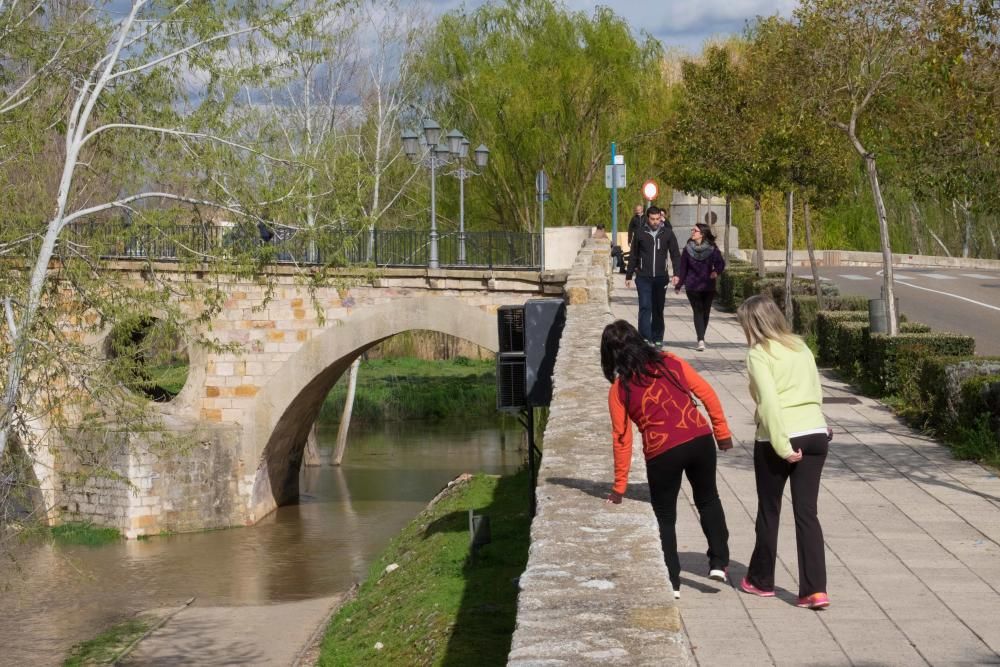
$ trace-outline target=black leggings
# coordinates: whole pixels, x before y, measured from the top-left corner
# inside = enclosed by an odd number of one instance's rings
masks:
[[[754,461],[758,500],[758,509],[756,521],[756,542],[747,573],[747,580],[759,589],[770,591],[774,589],[774,577],[782,496],[786,480],[791,479],[791,493],[795,523],[799,578],[799,597],[827,591],[824,540],[817,513],[817,501],[821,474],[828,452],[828,440],[826,434],[811,434],[790,439],[793,449],[804,453],[799,463],[791,464],[778,456],[769,442],[755,442]]]
[[[686,295],[692,307],[694,324],[697,340],[704,341],[710,315],[712,303],[715,295],[715,291],[695,291],[687,290]]]
[[[651,502],[658,524],[663,554],[674,590],[680,590],[680,565],[677,550],[676,529],[677,501],[682,479],[682,474],[686,474],[693,491],[694,500],[700,516],[701,526],[708,543],[708,555],[710,569],[723,569],[729,565],[728,531],[723,509],[716,485],[716,451],[713,435],[707,434],[672,448],[646,462]]]

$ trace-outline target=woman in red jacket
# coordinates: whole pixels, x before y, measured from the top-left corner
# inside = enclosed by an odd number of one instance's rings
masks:
[[[722,452],[732,447],[731,435],[717,395],[708,383],[686,362],[673,354],[658,351],[648,345],[631,324],[620,319],[604,328],[601,345],[601,361],[604,374],[610,382],[609,404],[612,426],[615,483],[607,501],[618,505],[625,493],[632,456],[632,421],[642,434],[651,502],[658,523],[662,549],[676,600],[680,597],[680,571],[675,528],[677,499],[683,474],[688,476],[704,534],[708,542],[709,577],[719,581],[726,581],[729,561],[728,530],[716,483],[716,442]],[[696,407],[692,392],[708,410],[711,425]]]

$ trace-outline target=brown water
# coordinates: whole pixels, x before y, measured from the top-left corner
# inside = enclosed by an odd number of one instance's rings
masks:
[[[178,606],[191,597],[204,606],[262,604],[333,595],[363,579],[372,560],[447,482],[463,472],[509,473],[523,462],[519,427],[470,429],[457,425],[404,424],[378,431],[352,432],[343,467],[303,468],[300,505],[283,507],[254,527],[169,536],[96,547],[72,547],[43,544],[19,550],[16,564],[0,563],[0,622],[0,665],[58,664],[70,646],[143,609]],[[320,448],[332,447],[336,431],[320,434]]]

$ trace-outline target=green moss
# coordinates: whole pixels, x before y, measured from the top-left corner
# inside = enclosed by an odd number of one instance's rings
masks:
[[[69,522],[50,528],[52,538],[58,543],[68,545],[77,545],[98,546],[115,542],[122,539],[121,533],[115,528],[99,526],[90,523],[78,522]]]
[[[75,645],[71,650],[64,662],[64,667],[82,667],[86,665],[100,665],[113,664],[117,657],[134,641],[145,633],[151,627],[148,622],[137,619],[132,619],[116,625],[91,640]]]
[[[479,475],[462,484],[411,522],[374,563],[356,598],[341,607],[326,631],[318,664],[322,666],[376,664],[397,665],[506,665],[516,614],[517,593],[516,580],[526,566],[530,521],[527,471],[505,477]],[[468,510],[491,517],[492,542],[481,548],[473,559],[469,555]],[[399,568],[386,574],[386,567],[394,562]]]

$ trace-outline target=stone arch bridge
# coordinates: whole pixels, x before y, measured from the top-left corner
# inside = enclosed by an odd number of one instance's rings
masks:
[[[240,343],[239,353],[189,349],[190,366],[186,385],[169,404],[157,404],[169,429],[193,434],[193,446],[168,455],[151,453],[149,443],[135,442],[118,456],[112,467],[131,481],[133,488],[108,480],[92,480],[83,487],[66,487],[57,464],[39,477],[51,518],[75,518],[118,527],[128,536],[253,524],[279,506],[297,501],[299,471],[307,436],[330,389],[355,359],[379,342],[405,331],[421,329],[447,333],[493,351],[497,349],[496,309],[502,305],[522,303],[532,297],[566,295],[568,271],[400,268],[384,270],[369,282],[348,288],[322,287],[310,294],[290,276],[278,276],[267,301],[264,286],[238,281],[228,286],[228,301],[210,324],[212,336],[222,343]],[[568,265],[585,236],[578,232]],[[323,308],[322,320],[317,314],[313,299]]]

